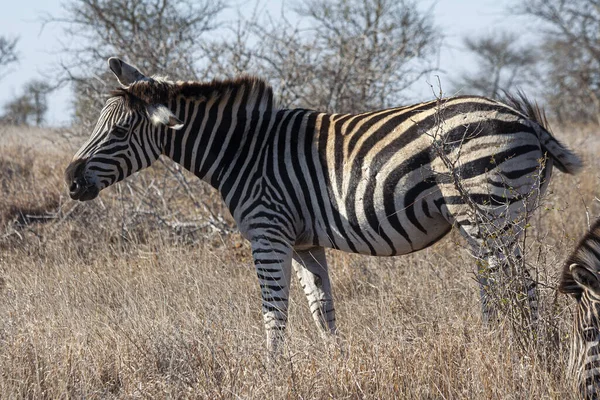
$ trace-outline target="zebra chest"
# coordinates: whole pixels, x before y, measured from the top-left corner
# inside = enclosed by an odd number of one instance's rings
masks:
[[[242,236],[251,241],[258,237],[272,237],[292,244],[298,243],[304,239],[301,238],[313,237],[306,233],[304,228],[305,224],[294,208],[282,201],[279,197],[275,198],[271,195],[267,194],[248,199],[240,204],[236,209],[230,210],[233,216],[237,226]]]

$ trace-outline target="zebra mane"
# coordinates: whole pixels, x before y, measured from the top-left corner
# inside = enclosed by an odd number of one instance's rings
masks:
[[[210,99],[215,99],[229,92],[244,89],[248,99],[255,98],[260,102],[262,110],[271,110],[274,105],[273,88],[261,78],[245,75],[234,79],[214,80],[210,82],[182,81],[173,82],[161,77],[154,77],[136,82],[125,88],[118,88],[110,92],[110,97],[124,97],[126,107],[132,110],[141,110],[151,104],[167,104],[169,100],[181,96],[185,98]]]
[[[600,270],[600,218],[594,222],[590,229],[580,241],[575,249],[565,262],[559,286],[559,292],[570,294],[577,296],[581,295],[583,289],[574,281],[570,267],[573,264],[578,264],[592,271],[596,271]]]

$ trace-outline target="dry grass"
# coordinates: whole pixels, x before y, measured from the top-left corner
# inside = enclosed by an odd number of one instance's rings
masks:
[[[79,205],[66,198],[61,176],[71,154],[67,143],[55,144],[56,151],[34,151],[27,140],[0,144],[0,224],[0,392],[3,398],[168,398],[294,398],[505,399],[574,398],[564,374],[571,321],[570,301],[554,291],[562,263],[587,225],[586,202],[592,219],[600,212],[596,200],[598,162],[593,159],[598,144],[585,129],[577,129],[564,139],[586,156],[587,169],[575,179],[556,172],[546,202],[536,215],[528,241],[527,262],[537,270],[541,284],[542,327],[535,342],[522,345],[509,320],[492,329],[481,326],[474,262],[462,248],[463,241],[454,232],[436,246],[415,254],[393,258],[362,257],[335,252],[329,253],[343,352],[319,339],[298,284],[293,286],[287,349],[279,365],[266,365],[259,290],[247,245],[238,235],[227,230],[228,219],[217,194],[191,179],[187,191],[159,166],[137,176],[128,184],[109,189],[97,201]]]

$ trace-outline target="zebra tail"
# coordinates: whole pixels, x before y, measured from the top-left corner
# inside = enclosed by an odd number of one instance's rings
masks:
[[[519,90],[515,96],[505,92],[505,102],[510,106],[533,122],[532,126],[536,132],[542,148],[552,159],[555,165],[561,172],[569,174],[576,174],[583,166],[582,159],[551,135],[546,115],[536,102],[532,102]]]

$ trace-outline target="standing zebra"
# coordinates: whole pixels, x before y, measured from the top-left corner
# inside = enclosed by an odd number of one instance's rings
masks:
[[[329,114],[310,110],[277,108],[271,88],[262,80],[248,77],[207,83],[173,82],[157,77],[146,77],[131,65],[113,57],[107,62],[121,85],[107,101],[91,137],[76,154],[65,172],[72,199],[83,200],[95,199],[99,191],[148,166],[164,154],[219,190],[242,234],[250,241],[260,284],[269,351],[276,351],[283,339],[286,323],[292,265],[306,293],[314,320],[323,333],[333,333],[337,330],[324,247],[368,255],[389,256],[411,253],[431,245],[447,234],[456,224],[477,255],[496,265],[499,257],[490,251],[489,237],[517,240],[511,232],[525,223],[517,217],[546,189],[554,163],[562,172],[573,173],[581,166],[580,160],[548,133],[538,110],[524,99],[512,101],[512,107],[481,97],[459,97],[355,115]],[[470,211],[477,207],[477,216]]]
[[[559,289],[563,293],[571,295],[577,302],[569,363],[569,370],[583,398],[588,399],[600,399],[600,219],[598,219],[580,242],[577,247],[567,260],[564,267]]]

